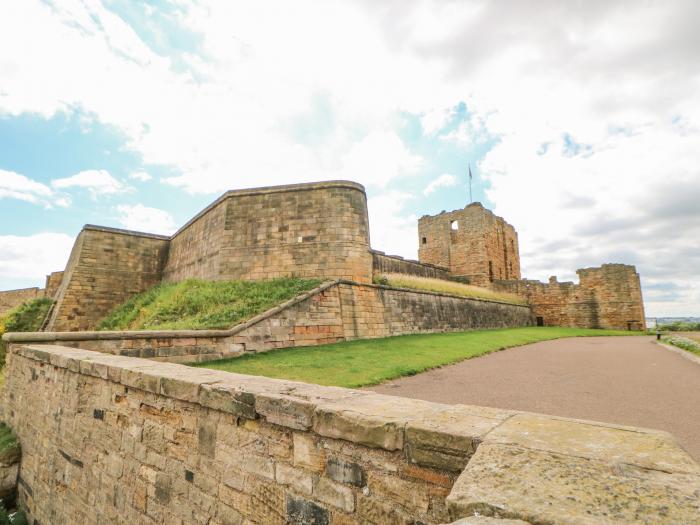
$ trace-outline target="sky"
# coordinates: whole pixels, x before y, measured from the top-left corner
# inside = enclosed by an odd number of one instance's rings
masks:
[[[85,223],[170,234],[227,189],[344,178],[362,183],[367,190],[373,248],[415,259],[418,216],[464,207],[469,201],[467,166],[473,171],[473,197],[517,227],[524,277],[545,280],[552,275],[576,281],[575,269],[610,262],[634,264],[640,272],[647,316],[700,315],[700,30],[700,1],[451,1],[447,0],[255,1],[12,0],[0,3],[0,290],[41,285],[47,272],[63,269],[76,235]]]

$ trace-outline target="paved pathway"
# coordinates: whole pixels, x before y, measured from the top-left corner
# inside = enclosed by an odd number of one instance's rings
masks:
[[[700,365],[654,343],[653,337],[592,337],[563,339],[538,343],[510,349],[369,388],[376,392],[443,403],[460,403],[520,410],[665,430],[671,432],[688,452],[700,462]]]

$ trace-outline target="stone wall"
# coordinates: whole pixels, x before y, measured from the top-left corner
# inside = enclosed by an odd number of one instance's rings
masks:
[[[521,296],[532,306],[533,314],[541,324],[549,326],[569,326],[587,328],[602,328],[626,330],[642,330],[645,326],[645,320],[640,280],[634,266],[619,264],[606,264],[601,267],[577,270],[580,283],[566,282],[558,282],[555,277],[550,278],[549,284],[534,280],[496,281],[492,285],[496,289]]]
[[[64,271],[56,271],[46,276],[46,280],[44,292],[46,297],[52,298],[52,299],[56,297],[59,288],[62,282]]]
[[[418,221],[419,258],[421,262],[448,268],[453,276],[467,277],[473,285],[487,286],[495,279],[520,279],[520,264],[517,232],[511,225],[485,208],[479,203],[473,203],[462,209],[433,216],[423,216]]]
[[[464,405],[449,406],[358,391],[205,370],[53,346],[24,346],[11,349],[3,401],[4,416],[21,440],[22,453],[19,477],[19,500],[33,523],[107,523],[243,525],[279,525],[439,524],[475,515],[506,517],[532,523],[694,523],[700,513],[700,467],[665,433]]]
[[[57,344],[118,355],[184,363],[205,361],[239,356],[247,352],[257,352],[289,347],[328,344],[346,340],[382,337],[408,334],[456,331],[473,329],[527,326],[534,322],[529,306],[466,298],[436,293],[341,281],[328,283],[277,306],[229,330],[179,330],[171,331],[22,333],[6,334],[3,339],[14,344],[30,342],[38,344]]]
[[[160,282],[163,268],[167,255],[169,238],[165,237],[116,229],[86,225],[78,236],[56,296],[56,302],[47,325],[47,331],[70,331],[94,329],[99,321],[113,309],[135,294],[142,292]]]
[[[164,274],[165,280],[179,280],[191,276],[209,279],[266,279],[278,277],[300,277],[343,278],[363,282],[371,282],[372,262],[369,250],[369,233],[365,192],[362,186],[353,182],[332,181],[326,182],[230,191],[192,220],[173,236],[169,255]]]
[[[37,287],[31,287],[33,288],[28,288],[4,291],[0,291],[0,315],[1,315],[27,301],[37,298],[44,297],[44,290]]]
[[[398,273],[446,280],[450,279],[450,274],[448,269],[421,262],[408,259],[398,256],[387,255],[383,252],[372,249],[373,275],[388,273]]]

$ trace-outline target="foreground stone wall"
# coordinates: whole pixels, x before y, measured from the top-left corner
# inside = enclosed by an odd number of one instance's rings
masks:
[[[209,279],[265,279],[290,276],[299,277],[343,278],[363,282],[371,282],[372,263],[369,251],[369,232],[365,191],[361,185],[344,181],[325,182],[231,191],[226,193],[173,236],[168,260],[164,273],[165,279],[175,281],[194,276]]]
[[[634,266],[618,264],[606,264],[601,267],[577,270],[580,283],[559,282],[553,276],[548,284],[532,280],[504,281],[495,281],[492,286],[497,290],[519,295],[528,301],[536,318],[540,318],[541,323],[548,326],[569,326],[587,328],[602,328],[626,330],[641,330],[645,328],[645,319],[640,281],[639,277]]]
[[[31,287],[33,288],[28,288],[4,291],[0,291],[0,315],[1,315],[27,301],[37,298],[44,297],[44,290],[37,287]]]
[[[487,286],[495,279],[520,279],[520,264],[517,232],[512,226],[479,203],[472,203],[463,209],[441,213],[435,216],[424,216],[419,219],[418,225],[419,247],[419,260],[424,263],[428,263],[448,268],[453,275],[468,278],[473,285]]]
[[[24,346],[11,349],[4,398],[4,416],[18,435],[23,449],[19,477],[19,500],[35,523],[108,523],[311,524],[439,524],[479,514],[520,519],[527,523],[695,523],[700,512],[700,467],[665,433],[477,407],[443,405],[364,392],[206,370],[52,346]]]
[[[431,333],[486,328],[497,328],[527,326],[534,323],[529,306],[466,298],[442,294],[341,281],[330,282],[275,307],[229,330],[193,330],[116,332],[112,331],[82,332],[25,333],[7,334],[2,338],[11,343],[57,344],[118,355],[182,363],[200,362],[238,356],[248,352],[258,352],[281,348],[327,344],[346,340],[392,336],[415,333]]]
[[[99,321],[113,309],[132,296],[149,288],[160,282],[168,248],[168,237],[86,225],[78,236],[56,295],[56,302],[45,330],[52,331],[70,331],[94,329]]]

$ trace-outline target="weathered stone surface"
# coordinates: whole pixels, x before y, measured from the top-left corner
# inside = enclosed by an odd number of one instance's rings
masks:
[[[532,414],[519,414],[512,417],[488,434],[484,443],[512,445],[535,450],[546,450],[555,453],[573,455],[613,463],[622,463],[667,472],[700,474],[700,466],[680,447],[672,436],[665,432],[626,427],[616,427],[595,422],[571,420]]]
[[[453,522],[448,525],[531,525],[526,522],[521,520],[515,520],[482,516],[470,516],[472,517],[463,518]]]
[[[700,514],[700,476],[682,473],[671,473],[539,450],[534,450],[508,445],[483,443],[479,448],[455,484],[447,500],[450,514],[454,519],[479,513],[490,516],[522,519],[529,522],[565,524],[598,523],[634,524],[641,523],[667,524],[696,523]]]
[[[500,424],[514,412],[478,407],[457,406],[435,411],[421,418],[410,421],[406,427],[406,449],[408,460],[421,465],[458,472],[462,470],[480,442],[486,434]]]
[[[313,493],[316,498],[323,502],[338,508],[346,512],[353,512],[355,508],[354,494],[352,489],[334,482],[326,478],[321,478],[313,489]]]
[[[337,482],[346,483],[360,487],[364,486],[366,483],[366,475],[361,465],[357,463],[345,461],[338,458],[329,458],[326,464],[325,473],[327,476]]]
[[[292,525],[329,525],[329,514],[327,510],[313,502],[300,498],[288,496],[286,505],[288,522]]]

